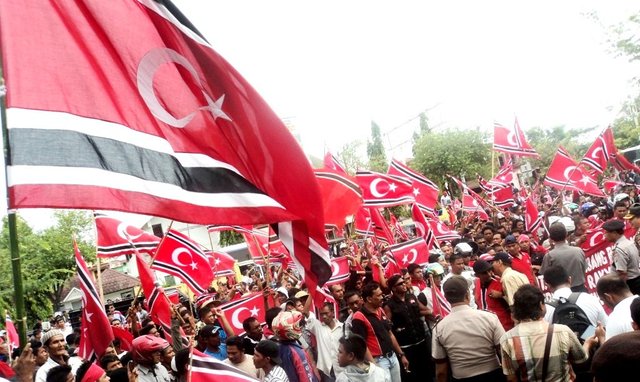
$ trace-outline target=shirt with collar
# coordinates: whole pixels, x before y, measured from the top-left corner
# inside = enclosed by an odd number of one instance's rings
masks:
[[[634,299],[639,296],[633,295],[619,302],[614,308],[609,316],[606,328],[606,340],[607,340],[616,335],[633,331],[631,314],[630,310],[630,306]]]
[[[138,373],[138,382],[170,382],[171,379],[168,372],[164,366],[160,364],[155,364],[153,368],[150,368],[139,364],[135,367]]]
[[[316,337],[317,355],[317,367],[326,375],[330,375],[332,368],[335,375],[339,374],[342,370],[337,361],[339,341],[343,334],[343,324],[337,320],[334,320],[335,324],[333,330],[323,322],[314,317],[310,316],[307,321],[306,327]]]

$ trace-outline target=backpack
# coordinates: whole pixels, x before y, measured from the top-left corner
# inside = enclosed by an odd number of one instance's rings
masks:
[[[573,292],[567,299],[563,298],[555,299],[547,303],[555,308],[552,319],[552,323],[557,324],[562,324],[568,326],[577,336],[581,343],[585,341],[581,340],[581,336],[588,327],[592,325],[584,310],[579,307],[576,302],[581,292]]]

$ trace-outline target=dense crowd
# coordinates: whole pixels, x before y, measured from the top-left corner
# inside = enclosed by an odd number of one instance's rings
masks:
[[[640,234],[629,238],[627,233],[640,227],[640,207],[634,184],[611,192],[608,198],[592,199],[570,192],[555,194],[549,190],[540,193],[538,207],[546,223],[533,233],[525,230],[522,206],[493,212],[489,221],[457,216],[458,240],[442,241],[430,252],[428,264],[410,264],[395,273],[388,244],[371,237],[341,241],[332,251],[334,257],[348,257],[350,274],[347,281],[328,286],[326,303],[318,307],[295,271],[271,265],[263,275],[251,267],[241,280],[219,280],[209,293],[193,302],[184,297],[172,307],[172,328],[163,327],[152,320],[145,302],[137,300],[124,314],[108,304],[107,313],[111,326],[131,333],[130,344],[119,336],[105,352],[90,362],[77,356],[81,332],[71,327],[63,315],[55,318],[46,332],[38,323],[27,346],[8,357],[5,345],[0,372],[6,379],[42,382],[138,381],[143,382],[187,381],[197,368],[194,364],[210,357],[217,360],[211,379],[250,378],[270,382],[320,382],[501,381],[588,381],[633,380],[634,363],[640,356],[640,298],[640,271],[638,250]],[[585,277],[588,266],[584,251],[589,234],[601,229],[611,246],[611,268],[597,280],[596,293],[589,293]],[[242,321],[243,333],[237,333],[219,306],[259,290],[265,301],[264,322],[254,315]],[[396,232],[398,241],[410,239],[414,232]],[[443,207],[453,202],[447,193],[439,200]]]

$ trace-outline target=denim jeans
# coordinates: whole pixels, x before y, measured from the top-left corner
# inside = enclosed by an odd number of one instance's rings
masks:
[[[401,367],[396,355],[392,353],[391,357],[384,356],[380,356],[375,358],[376,365],[380,367],[390,374],[390,378],[391,382],[401,382],[401,376],[400,367]]]

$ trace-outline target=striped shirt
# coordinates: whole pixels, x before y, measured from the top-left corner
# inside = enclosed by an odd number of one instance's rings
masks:
[[[289,380],[286,373],[283,368],[277,365],[274,365],[270,372],[265,376],[264,381],[265,382],[289,382]]]
[[[526,382],[542,381],[543,361],[547,335],[548,323],[542,320],[527,322],[522,322],[502,336],[500,341],[502,352],[502,366],[504,374],[508,376],[519,376],[521,381]],[[570,363],[579,364],[585,362],[588,356],[584,351],[576,335],[569,327],[559,324],[554,324],[550,349],[546,382],[569,382],[574,380],[575,376],[572,371]]]

